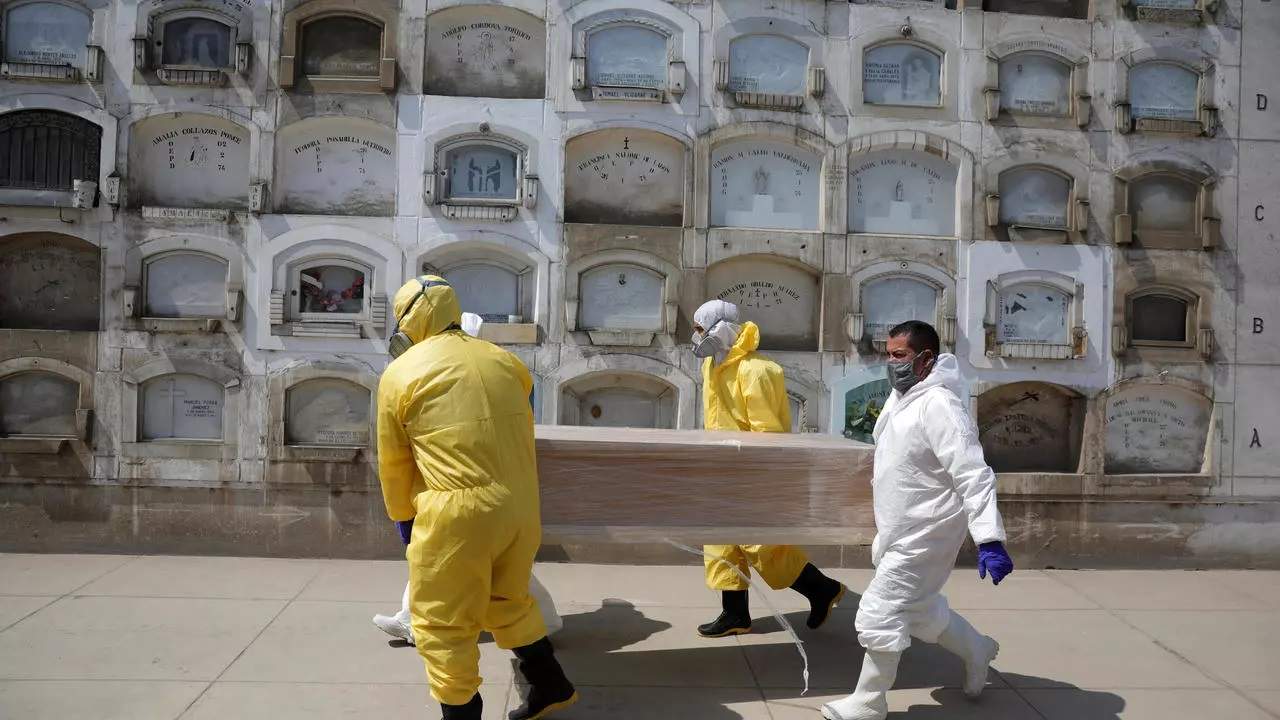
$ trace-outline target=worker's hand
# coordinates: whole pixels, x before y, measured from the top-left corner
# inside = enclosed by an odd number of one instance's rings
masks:
[[[405,521],[396,521],[395,524],[397,529],[404,544],[407,546],[410,542],[414,521],[412,520],[407,520]]]
[[[994,585],[998,585],[1006,576],[1012,573],[1014,569],[1013,562],[1004,547],[1002,542],[996,541],[981,544],[978,549],[978,566],[980,579],[985,579],[989,572]]]

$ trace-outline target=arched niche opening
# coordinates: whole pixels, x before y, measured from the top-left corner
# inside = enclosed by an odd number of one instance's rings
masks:
[[[102,128],[78,116],[53,110],[32,109],[7,112],[0,116],[0,204],[71,207],[77,182],[97,183],[99,179]],[[94,196],[86,199],[94,203]]]
[[[81,389],[79,383],[68,377],[51,372],[33,370],[0,376],[0,437],[31,437],[72,438],[83,437],[80,404]]]
[[[956,197],[959,172],[956,166],[936,155],[907,149],[891,149],[851,155],[850,159],[848,191],[849,232],[893,235],[954,236],[956,231]]]
[[[632,372],[604,371],[577,377],[563,384],[561,391],[561,424],[595,427],[625,427],[670,429],[675,428],[678,392],[672,385],[654,376]]]
[[[607,24],[586,32],[586,65],[587,85],[593,88],[641,88],[660,91],[666,88],[670,37],[653,25],[623,21]]]
[[[223,412],[224,408],[224,388],[222,384],[193,374],[174,373],[150,379],[139,386],[140,402],[138,439],[144,441],[222,441],[224,432]]]
[[[1195,121],[1199,119],[1200,74],[1179,63],[1153,60],[1138,64],[1129,69],[1128,82],[1129,111],[1133,120],[1170,120]]]
[[[435,95],[504,98],[543,98],[545,89],[546,35],[545,24],[541,19],[516,9],[494,5],[462,5],[438,10],[427,17],[426,70],[426,93]]]
[[[29,233],[0,238],[0,328],[50,330],[98,331],[102,299],[100,257],[98,248],[82,240],[52,233]]]
[[[1018,166],[1000,173],[998,182],[999,194],[999,224],[1009,227],[1064,231],[1071,228],[1069,209],[1073,186],[1073,180],[1069,175],[1043,166]]]
[[[370,443],[371,393],[369,389],[347,380],[321,377],[302,381],[288,388],[285,396],[284,441],[289,446],[320,447],[365,448]]]
[[[813,231],[818,230],[822,203],[821,180],[823,157],[816,152],[777,140],[747,137],[720,143],[712,148],[710,156],[711,173],[710,222],[711,226]]]
[[[789,37],[773,34],[750,34],[733,39],[729,45],[729,69],[726,90],[737,93],[757,93],[770,95],[805,96],[808,92],[808,69],[810,57],[809,47]]]
[[[396,167],[394,130],[371,121],[344,117],[324,117],[304,120],[281,129],[277,140],[276,205],[281,212],[307,214],[389,216],[395,213]]]
[[[228,274],[228,262],[222,258],[202,252],[177,251],[163,253],[147,258],[144,264],[144,293],[143,316],[159,318],[222,318],[227,316]]]
[[[987,355],[1027,359],[1062,360],[1084,357],[1087,350],[1087,331],[1084,324],[1084,287],[1071,277],[1050,271],[1030,270],[1005,273],[988,282],[984,322]]]
[[[88,9],[76,3],[53,0],[8,2],[2,11],[3,41],[3,74],[5,78],[24,78],[57,81],[77,81],[83,76],[92,81],[100,81],[101,49],[91,45],[93,18]]]
[[[1123,383],[1107,393],[1105,404],[1105,473],[1110,474],[1197,474],[1204,472],[1206,449],[1213,413],[1212,400],[1197,391],[1171,384],[1139,382]]]
[[[665,327],[666,278],[652,269],[631,263],[613,262],[599,265],[581,273],[580,280],[579,328],[588,331],[612,330],[651,333],[662,332]]]
[[[683,226],[684,218],[686,148],[683,143],[669,136],[650,130],[611,128],[578,135],[566,143],[564,216],[567,223],[620,224],[658,226]]]
[[[397,29],[399,16],[398,4],[387,0],[365,0],[358,4],[340,0],[310,0],[295,6],[283,16],[283,34],[280,47],[279,85],[283,88],[319,93],[381,93],[396,88]]]
[[[739,307],[741,322],[754,321],[761,330],[761,349],[774,350],[818,351],[818,320],[820,289],[819,277],[802,266],[772,256],[752,255],[725,260],[709,268],[705,277],[708,296],[728,301]]]
[[[982,9],[988,12],[995,12],[1042,16],[1056,18],[1080,19],[1084,20],[1089,18],[1091,0],[983,0],[981,5]]]
[[[247,210],[250,181],[250,134],[247,128],[223,118],[195,113],[180,112],[157,115],[138,121],[131,129],[129,169],[130,192],[135,204],[145,206]]]
[[[1027,51],[1012,54],[1002,58],[998,64],[998,76],[1000,103],[999,110],[1011,114],[1054,117],[1064,117],[1073,113],[1071,101],[1074,67],[1058,56],[1047,52]]]
[[[986,461],[997,473],[1033,472],[1050,473],[1079,473],[1085,409],[1084,399],[1077,393],[1053,384],[1038,382],[1018,382],[994,387],[977,397],[977,421],[980,440]]]
[[[920,43],[903,41],[891,41],[873,45],[865,49],[863,55],[863,99],[866,104],[924,107],[940,107],[942,103],[942,85],[943,53],[934,48]]]
[[[942,300],[942,291],[937,285],[921,277],[907,274],[882,276],[864,283],[860,289],[863,330],[863,335],[876,344],[887,343],[889,331],[898,324],[911,320],[919,320],[933,324],[937,323],[939,305]]]

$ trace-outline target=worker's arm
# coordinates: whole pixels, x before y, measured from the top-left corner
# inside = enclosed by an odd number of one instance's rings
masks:
[[[392,371],[387,371],[378,385],[377,435],[379,475],[385,504],[389,517],[396,521],[412,520],[417,514],[413,504],[413,489],[418,473],[411,444],[401,419],[400,406],[404,396],[404,388]]]
[[[924,435],[943,468],[951,477],[954,489],[960,495],[967,515],[969,531],[976,544],[1006,540],[1006,534],[997,505],[996,474],[985,461],[976,427],[958,398],[950,392],[933,392],[925,400],[926,404],[921,413]]]
[[[789,405],[785,389],[785,379],[779,367],[772,363],[753,363],[740,367],[738,381],[744,394],[748,423],[752,432],[789,432],[791,425]]]

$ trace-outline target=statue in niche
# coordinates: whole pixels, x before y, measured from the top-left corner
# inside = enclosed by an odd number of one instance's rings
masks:
[[[755,172],[753,176],[754,194],[759,195],[765,195],[768,193],[769,173],[762,165]]]
[[[904,185],[902,181],[898,180],[895,187],[895,193],[894,198],[895,202],[904,202]]]

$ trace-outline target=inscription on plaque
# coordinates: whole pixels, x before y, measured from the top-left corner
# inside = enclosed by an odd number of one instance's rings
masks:
[[[999,299],[999,320],[997,335],[1000,342],[1028,342],[1066,344],[1070,341],[1068,323],[1071,296],[1057,288],[1036,283],[1022,283],[1003,289]]]
[[[302,71],[309,76],[334,77],[375,77],[379,75],[382,43],[382,30],[380,26],[360,18],[347,16],[335,16],[318,19],[305,24],[302,29]]]
[[[34,2],[13,7],[5,16],[4,59],[13,62],[37,63],[83,67],[92,21],[90,15],[72,6],[51,2]]]
[[[650,131],[622,129],[607,129],[572,138],[566,145],[565,222],[679,226],[683,224],[685,184],[684,162],[685,146],[675,139]]]
[[[851,161],[849,169],[849,188],[850,228],[852,232],[938,236],[952,236],[955,230],[955,199],[958,168],[942,159],[928,154],[889,150],[857,156]]]
[[[730,46],[730,74],[728,87],[730,91],[790,95],[804,95],[806,91],[809,51],[808,47],[791,39],[776,35],[750,35],[733,40]]]
[[[813,350],[817,344],[817,314],[818,278],[792,265],[753,256],[725,261],[710,268],[707,273],[707,288],[712,296],[739,305],[742,321],[753,321],[761,328],[761,348],[780,350]]]
[[[148,262],[146,276],[146,303],[145,316],[150,317],[223,317],[226,313],[226,287],[227,263],[218,258],[192,253],[173,253]]]
[[[1071,87],[1072,67],[1046,54],[1027,52],[1010,56],[999,63],[998,69],[1001,109],[1014,113],[1049,116],[1065,116],[1070,113],[1069,96]]]
[[[1059,388],[1041,383],[1023,382],[996,387],[977,398],[977,420],[980,441],[986,460],[996,472],[1075,472],[1078,466],[1079,440],[1083,418],[1078,411],[1077,399]]]
[[[37,436],[72,437],[76,435],[76,411],[79,406],[79,385],[72,380],[49,373],[34,371],[20,373],[0,378],[0,436]]]
[[[208,379],[190,375],[179,374],[161,377],[147,382],[142,388],[142,403],[141,434],[143,440],[179,439],[219,440],[223,435],[223,386]]]
[[[287,444],[356,447],[367,446],[370,436],[369,422],[370,394],[368,389],[350,382],[336,379],[316,379],[302,382],[290,388],[286,395],[285,435]]]
[[[633,265],[616,264],[597,267],[582,274],[580,281],[580,326],[584,329],[655,331],[662,329],[662,319],[664,278],[653,271]]]
[[[196,114],[176,113],[154,117],[140,122],[133,129],[133,145],[139,171],[131,173],[131,179],[138,184],[142,204],[151,206],[222,209],[230,206],[241,209],[247,207],[249,178],[249,132],[244,128],[221,118]]]
[[[821,194],[820,183],[822,157],[816,154],[786,143],[748,139],[722,144],[711,151],[712,176],[711,221],[712,226],[817,230]]]
[[[1066,176],[1040,168],[1015,168],[1000,174],[998,182],[1000,198],[1000,222],[1005,225],[1062,230],[1067,229],[1067,211],[1071,189],[1071,179]]]
[[[510,315],[521,315],[520,304],[520,281],[517,274],[501,266],[485,263],[473,263],[453,267],[442,275],[456,291],[462,310],[480,315],[486,322],[505,323]]]
[[[875,339],[887,339],[888,331],[896,325],[909,320],[919,320],[935,324],[937,315],[938,290],[933,286],[910,277],[890,277],[872,281],[862,288],[861,307],[864,318],[864,333]]]
[[[546,35],[544,23],[536,18],[511,8],[472,5],[445,9],[431,15],[428,20],[427,63],[427,87],[429,93],[440,95],[509,98],[542,98],[544,93]]]
[[[593,86],[662,89],[667,85],[668,38],[655,30],[637,25],[621,24],[603,28],[591,33],[587,39],[587,62],[588,84]]]
[[[1106,432],[1105,471],[1111,474],[1165,473],[1200,473],[1203,462],[1212,408],[1208,398],[1185,389],[1167,386],[1132,386],[1119,391],[1109,398],[1106,408]]]
[[[6,238],[0,245],[0,327],[20,329],[69,330],[98,331],[101,301],[100,288],[100,262],[98,249],[77,239],[60,236],[33,234]]]
[[[161,47],[161,60],[164,65],[208,69],[226,68],[231,65],[231,28],[224,24],[204,17],[185,17],[168,21],[164,25]]]
[[[863,71],[863,102],[876,104],[937,107],[941,104],[941,72],[942,56],[938,53],[915,44],[898,42],[885,44],[869,48],[864,52]]]
[[[1132,118],[1144,118],[1192,121],[1198,119],[1198,92],[1200,75],[1186,68],[1172,63],[1152,61],[1135,66],[1129,72],[1129,99]]]
[[[395,180],[394,131],[376,124],[339,118],[326,118],[304,121],[282,133],[276,184],[280,207],[287,212],[346,215],[391,215],[395,208]]]

